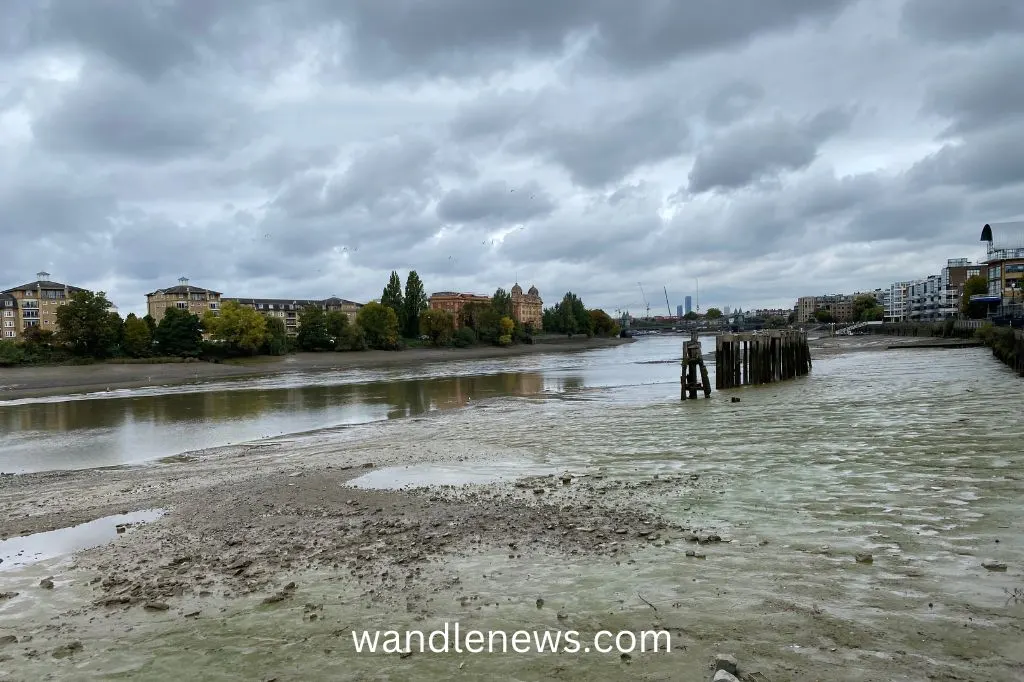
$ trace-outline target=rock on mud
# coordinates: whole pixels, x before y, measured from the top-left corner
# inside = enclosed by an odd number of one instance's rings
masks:
[[[736,674],[738,670],[738,666],[737,659],[732,654],[717,654],[714,665],[714,670],[717,671],[723,670],[732,675]]]
[[[986,561],[982,563],[982,567],[990,571],[996,571],[1005,572],[1007,569],[1007,564],[1003,562],[997,561]]]
[[[78,641],[75,641],[68,644],[58,647],[52,652],[52,656],[59,659],[71,656],[75,653],[83,649],[82,643]]]

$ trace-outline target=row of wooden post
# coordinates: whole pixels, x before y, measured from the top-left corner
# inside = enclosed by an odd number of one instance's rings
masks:
[[[716,389],[721,390],[747,385],[767,384],[809,374],[811,367],[810,351],[805,332],[793,330],[770,330],[765,332],[726,334],[718,335],[716,339]]]

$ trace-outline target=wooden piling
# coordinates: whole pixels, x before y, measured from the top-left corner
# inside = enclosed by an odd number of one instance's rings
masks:
[[[696,399],[698,390],[702,391],[706,397],[710,397],[711,391],[710,378],[703,359],[703,353],[697,332],[693,332],[690,341],[684,343],[681,372],[681,400]],[[716,382],[718,377],[716,373]]]
[[[721,334],[716,337],[716,388],[722,390],[747,385],[766,384],[790,379],[808,374],[811,368],[810,350],[805,333],[793,330],[771,330],[766,332]]]

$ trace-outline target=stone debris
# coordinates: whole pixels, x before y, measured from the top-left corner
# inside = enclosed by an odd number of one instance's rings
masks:
[[[1003,572],[1007,570],[1007,564],[1003,562],[991,560],[982,563],[982,567],[990,571],[996,571]]]
[[[731,654],[727,654],[719,653],[715,658],[710,667],[712,671],[712,682],[768,682],[766,677],[759,672],[752,670],[742,670],[735,656]]]
[[[52,656],[59,659],[68,657],[82,650],[84,645],[79,641],[74,641],[72,642],[58,647],[52,652]]]
[[[50,578],[45,578],[40,581],[39,586],[44,589],[54,589],[54,583],[51,576]]]
[[[735,656],[728,654],[718,654],[715,659],[714,666],[715,671],[723,670],[732,675],[736,674],[738,670],[738,664]]]
[[[855,555],[855,562],[863,564],[873,564],[873,558],[872,554],[868,553],[859,553]]]

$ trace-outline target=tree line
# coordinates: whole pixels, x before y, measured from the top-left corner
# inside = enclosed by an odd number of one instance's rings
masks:
[[[231,357],[329,351],[395,350],[422,345],[466,347],[478,344],[508,345],[532,342],[537,330],[514,319],[511,294],[499,287],[488,303],[465,304],[457,318],[445,310],[429,309],[423,282],[415,271],[409,272],[404,287],[397,272],[392,272],[379,300],[362,305],[353,321],[346,313],[309,305],[297,313],[298,334],[288,335],[284,319],[229,300],[222,303],[218,312],[206,311],[202,317],[182,309],[168,308],[158,323],[150,314],[141,318],[131,313],[124,319],[110,309],[111,305],[104,292],[78,291],[57,312],[57,331],[28,327],[20,342],[0,340],[0,366],[123,358],[140,361],[176,358],[219,361]],[[549,333],[617,336],[619,326],[602,310],[587,310],[575,294],[568,292],[560,303],[543,311],[543,326]]]

